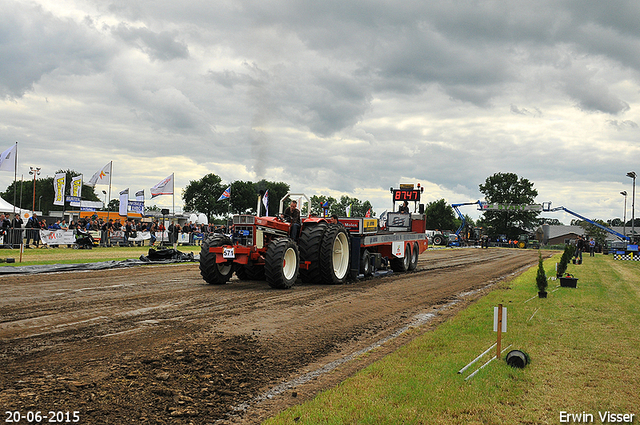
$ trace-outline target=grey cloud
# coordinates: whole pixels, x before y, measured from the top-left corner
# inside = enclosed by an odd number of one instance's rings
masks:
[[[103,40],[90,28],[84,27],[69,19],[61,19],[33,4],[5,1],[2,5],[2,12],[0,16],[0,97],[20,97],[31,88],[45,75],[55,72],[62,74],[86,75],[104,70],[112,53]]]
[[[616,120],[608,120],[607,123],[612,127],[620,131],[628,129],[636,129],[639,127],[637,123],[633,121],[629,120],[624,120],[620,121]]]
[[[166,31],[162,31],[157,33],[152,31],[147,28],[141,28],[131,27],[121,22],[116,28],[112,29],[112,32],[126,42],[142,51],[146,54],[153,60],[168,61],[176,59],[185,59],[189,57],[189,50],[185,43],[176,40],[177,34]]]

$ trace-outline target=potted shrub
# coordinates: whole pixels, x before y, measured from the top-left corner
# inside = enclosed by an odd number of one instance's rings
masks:
[[[543,261],[540,250],[539,253],[539,261],[537,274],[536,279],[536,283],[538,290],[538,294],[539,298],[546,298],[547,294],[546,289],[548,284],[543,264]]]
[[[566,270],[573,253],[573,245],[566,245],[562,255],[557,267],[556,276],[557,278],[561,278],[564,274]]]

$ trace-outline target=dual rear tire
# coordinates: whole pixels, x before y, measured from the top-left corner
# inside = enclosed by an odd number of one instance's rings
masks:
[[[288,238],[279,238],[269,244],[265,257],[265,262],[264,271],[267,282],[272,288],[283,289],[289,289],[294,285],[298,277],[300,257],[298,247],[294,241]]]
[[[351,245],[348,231],[341,224],[333,224],[319,223],[314,225],[309,225],[304,228],[299,241],[301,261],[310,263],[306,269],[301,270],[301,278],[305,283],[320,284],[341,284],[345,283],[349,275],[350,253]]]

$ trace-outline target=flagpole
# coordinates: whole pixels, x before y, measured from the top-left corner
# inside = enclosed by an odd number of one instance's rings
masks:
[[[172,194],[173,212],[173,216],[175,220],[175,176],[173,172],[172,174]]]
[[[18,143],[16,140],[16,149],[15,156],[14,161],[15,159],[14,168],[14,195],[13,206],[14,220],[15,218],[15,210],[16,198],[17,186],[16,188],[17,182],[17,150]]]
[[[112,163],[114,161],[110,161],[109,183],[108,199],[107,208],[107,224],[109,220],[110,210],[109,205],[111,196],[111,192],[112,174],[113,170]]]

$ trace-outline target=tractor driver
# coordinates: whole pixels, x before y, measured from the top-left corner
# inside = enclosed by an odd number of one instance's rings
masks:
[[[301,226],[300,217],[300,212],[297,208],[297,201],[292,200],[289,207],[284,211],[284,219],[291,223],[291,229],[290,234],[293,239],[297,242],[300,231]]]

